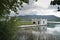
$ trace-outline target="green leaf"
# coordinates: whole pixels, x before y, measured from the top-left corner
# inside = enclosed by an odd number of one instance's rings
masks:
[[[24,2],[26,3],[29,3],[29,0],[19,0]]]

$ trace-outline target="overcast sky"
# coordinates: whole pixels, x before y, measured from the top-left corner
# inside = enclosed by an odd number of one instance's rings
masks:
[[[60,17],[60,12],[55,11],[57,10],[57,6],[52,7],[51,5],[50,7],[50,4],[51,0],[39,0],[36,2],[32,0],[30,0],[29,5],[24,3],[23,6],[22,10],[20,10],[18,11],[19,15],[54,15]],[[13,13],[12,15],[14,15]]]

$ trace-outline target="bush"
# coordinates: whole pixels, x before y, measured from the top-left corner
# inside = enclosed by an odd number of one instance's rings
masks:
[[[0,40],[15,40],[16,38],[15,37],[17,33],[17,23],[16,25],[17,21],[15,21],[15,18],[12,18],[8,21],[0,21]]]

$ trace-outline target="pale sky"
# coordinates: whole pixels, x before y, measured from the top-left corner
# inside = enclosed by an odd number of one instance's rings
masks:
[[[29,5],[24,3],[23,6],[22,10],[20,10],[18,11],[19,15],[54,15],[60,17],[60,12],[55,11],[57,10],[57,6],[52,7],[51,5],[50,7],[50,4],[51,0],[39,0],[36,2],[32,0],[30,0]]]

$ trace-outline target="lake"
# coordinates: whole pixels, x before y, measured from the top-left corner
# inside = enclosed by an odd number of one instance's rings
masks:
[[[55,40],[60,40],[60,24],[55,24],[54,27],[49,27],[47,28],[47,32],[54,35],[55,36]]]
[[[53,28],[53,26],[49,27],[51,26],[47,27],[47,31],[45,32],[40,33],[40,32],[35,30],[36,28],[33,30],[31,30],[27,29],[29,30],[24,30],[24,29],[20,31],[20,33],[18,35],[18,40],[60,40],[60,24],[55,24]]]

